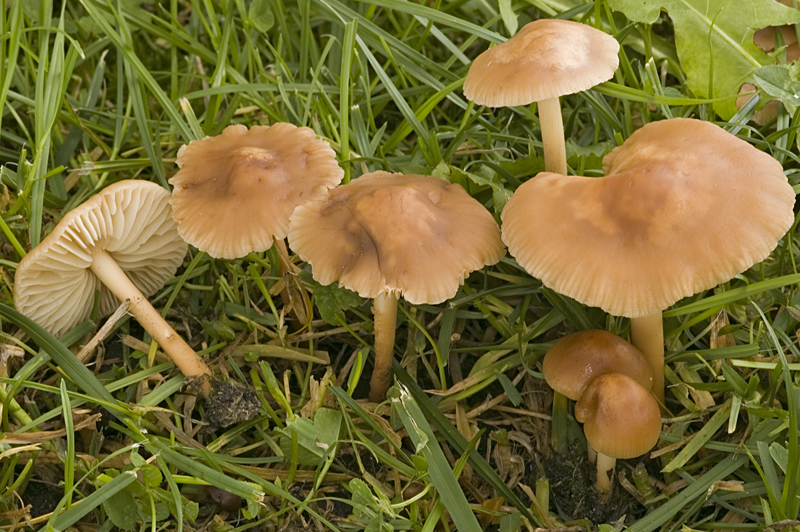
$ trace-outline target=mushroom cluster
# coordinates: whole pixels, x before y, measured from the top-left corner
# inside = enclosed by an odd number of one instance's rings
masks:
[[[613,485],[613,475],[616,459],[634,458],[647,452],[657,443],[661,426],[658,404],[650,394],[654,374],[643,354],[633,346],[617,336],[601,329],[574,333],[558,340],[547,352],[542,366],[545,379],[554,391],[576,401],[575,418],[584,425],[584,431],[589,447],[596,459],[597,473],[596,486],[604,498],[609,496]]]
[[[793,223],[795,194],[778,161],[712,123],[698,120],[678,118],[647,124],[603,159],[605,178],[566,176],[543,172],[519,187],[502,212],[502,238],[519,264],[545,285],[584,304],[599,307],[613,315],[631,317],[631,342],[647,356],[654,373],[653,393],[663,404],[664,392],[662,310],[682,298],[716,286],[766,258]]]

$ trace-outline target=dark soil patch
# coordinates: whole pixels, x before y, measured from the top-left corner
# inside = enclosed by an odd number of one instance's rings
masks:
[[[33,518],[50,513],[54,511],[58,503],[64,496],[64,489],[60,486],[56,486],[35,480],[31,480],[26,487],[22,499],[26,505],[31,505],[30,513]]]
[[[605,502],[600,500],[600,493],[595,489],[596,471],[595,464],[589,462],[585,451],[579,445],[573,445],[565,455],[554,453],[541,461],[550,485],[550,493],[551,511],[558,512],[565,521],[587,519],[594,523],[604,523],[613,522],[624,516],[631,516],[645,511],[615,480],[610,498]]]
[[[254,390],[239,388],[227,382],[217,381],[212,384],[212,390],[207,400],[205,421],[209,424],[209,429],[212,431],[252,419],[261,413],[261,404]]]

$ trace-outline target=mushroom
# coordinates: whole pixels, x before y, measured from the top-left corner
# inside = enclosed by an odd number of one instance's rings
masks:
[[[275,240],[284,240],[288,231],[289,217],[296,207],[306,202],[323,198],[343,179],[344,173],[328,143],[317,138],[312,129],[285,123],[277,123],[270,126],[254,126],[249,129],[242,125],[229,125],[220,135],[193,141],[179,149],[177,163],[180,169],[168,182],[175,187],[171,201],[180,236],[190,244],[216,258],[232,259],[271,248]]]
[[[587,330],[570,334],[560,339],[548,350],[543,363],[543,373],[547,384],[557,392],[572,400],[578,400],[589,383],[598,376],[611,373],[622,373],[632,378],[649,391],[653,382],[653,372],[643,354],[631,344],[618,336],[603,330]]]
[[[546,171],[567,175],[567,169],[563,125],[559,97],[586,90],[611,78],[618,67],[619,44],[613,37],[588,25],[570,21],[554,19],[540,19],[525,25],[513,38],[482,53],[473,61],[463,85],[464,97],[478,104],[492,107],[525,105],[538,101]]]
[[[127,180],[113,184],[67,214],[50,234],[21,260],[16,272],[13,294],[16,308],[56,336],[60,336],[90,315],[98,289],[101,315],[108,315],[124,300],[130,300],[129,311],[175,363],[185,376],[190,378],[211,375],[209,368],[161,316],[146,299],[173,277],[187,252],[187,245],[180,237],[171,214],[169,192],[159,185],[144,181]],[[203,381],[202,388],[205,395],[210,389],[209,382]]]
[[[575,405],[575,418],[584,425],[584,432],[590,446],[597,451],[597,471],[596,486],[605,499],[611,494],[616,459],[625,459],[637,457],[647,452],[657,443],[662,425],[658,405],[648,391],[632,378],[623,374],[613,373],[600,376],[591,381]]]
[[[678,118],[647,124],[604,158],[605,178],[565,176],[544,172],[520,186],[502,212],[504,242],[521,266],[548,287],[588,305],[599,307],[614,315],[631,317],[631,342],[647,356],[654,373],[653,391],[663,404],[664,392],[662,310],[680,299],[718,285],[766,258],[793,222],[794,193],[778,161],[711,123],[697,120]]]
[[[567,409],[566,398],[577,401],[591,381],[600,375],[619,373],[627,375],[649,391],[653,382],[653,372],[647,360],[641,352],[632,345],[618,336],[603,330],[587,330],[570,334],[556,341],[546,354],[543,364],[543,375],[549,386],[554,390],[553,411],[554,419],[560,409],[564,413]],[[589,459],[594,462],[596,457],[595,450],[589,445]]]
[[[311,202],[297,208],[290,219],[289,243],[300,257],[312,265],[314,279],[324,285],[338,281],[340,285],[357,292],[363,297],[374,298],[375,363],[370,386],[370,401],[382,401],[390,383],[398,299],[400,295],[413,304],[437,304],[454,296],[469,272],[497,262],[505,253],[496,222],[489,212],[458,185],[432,176],[394,174],[380,171],[365,175],[332,191],[329,199]]]

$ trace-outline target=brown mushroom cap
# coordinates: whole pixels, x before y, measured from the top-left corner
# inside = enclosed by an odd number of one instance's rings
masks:
[[[317,138],[312,129],[285,123],[277,123],[271,126],[254,126],[249,129],[242,125],[230,125],[220,135],[190,142],[179,150],[177,163],[180,169],[169,181],[174,187],[172,205],[181,236],[189,243],[213,257],[231,259],[241,257],[253,251],[263,251],[272,247],[274,238],[283,239],[287,234],[289,217],[297,206],[326,196],[329,189],[336,186],[345,175],[328,143]]]
[[[622,373],[632,378],[647,390],[651,388],[653,381],[653,372],[643,354],[632,345],[618,336],[603,330],[588,330],[574,333],[561,338],[548,350],[543,363],[543,372],[548,385],[556,391],[573,400],[579,399],[588,383],[600,375],[612,373]]]
[[[465,80],[463,88],[465,97],[478,104],[493,107],[524,105],[534,102],[586,90],[611,78],[618,66],[619,43],[611,36],[590,26],[576,22],[553,19],[541,19],[527,24],[512,38],[480,54],[473,62]]]
[[[765,259],[793,222],[794,192],[777,161],[713,124],[698,120],[678,118],[647,124],[604,158],[604,179],[543,173],[520,186],[502,212],[504,241],[519,264],[547,286],[581,302],[619,316],[640,317],[660,311],[684,297],[715,286]]]
[[[648,391],[628,376],[621,374],[610,374],[597,377],[587,387],[584,393],[575,405],[575,418],[584,425],[584,431],[588,444],[597,451],[607,456],[620,459],[634,458],[647,452],[657,443],[661,427],[661,421],[658,404]]]
[[[298,207],[290,219],[289,245],[302,259],[312,264],[314,278],[324,285],[335,281],[367,298],[373,298],[382,293],[395,293],[413,304],[436,304],[454,296],[468,273],[499,261],[505,253],[496,222],[489,212],[460,186],[432,176],[392,174],[380,171],[367,174],[333,190],[328,200],[320,200]]]
[[[100,291],[100,313],[107,316],[119,305],[119,301],[89,270],[93,254],[100,250],[108,251],[144,296],[152,295],[174,276],[187,251],[187,245],[180,237],[171,213],[169,192],[159,185],[143,181],[126,180],[113,184],[67,214],[50,234],[21,260],[15,274],[14,302],[17,309],[56,336],[62,335],[91,314],[96,290]]]

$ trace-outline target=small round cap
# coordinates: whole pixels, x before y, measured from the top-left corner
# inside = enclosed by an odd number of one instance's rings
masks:
[[[343,179],[344,173],[328,143],[317,138],[312,129],[285,123],[277,123],[271,126],[254,126],[249,129],[242,125],[228,126],[220,135],[190,142],[179,149],[177,163],[180,169],[169,181],[174,187],[172,205],[181,236],[189,243],[213,257],[229,259],[241,257],[251,252],[269,250],[275,238],[286,238],[289,217],[297,206],[323,197]]]
[[[607,456],[619,459],[633,458],[648,452],[658,442],[661,426],[661,421],[658,404],[648,391],[628,376],[621,374],[609,374],[598,377],[589,384],[584,393],[575,405],[575,418],[584,425],[584,432],[588,443],[597,451]]]
[[[647,124],[604,158],[605,178],[565,176],[544,172],[519,187],[502,212],[504,241],[519,264],[548,287],[579,301],[619,316],[640,317],[660,311],[684,297],[714,287],[766,258],[793,223],[794,192],[777,161],[713,124],[698,120],[677,118]]]
[[[314,278],[323,285],[338,281],[343,286],[369,298],[388,292],[401,296],[413,304],[436,304],[453,297],[469,272],[497,262],[505,253],[496,222],[489,212],[460,186],[432,176],[392,174],[380,171],[367,174],[332,191],[329,199],[316,201],[299,207],[290,218],[289,245],[301,258],[312,265]]]
[[[463,88],[465,97],[478,104],[493,107],[525,105],[530,103],[586,90],[611,78],[618,67],[619,44],[613,37],[588,25],[570,21],[553,19],[540,19],[525,25],[514,37],[482,53],[474,60],[466,77]]]
[[[100,289],[100,314],[111,314],[120,303],[89,269],[93,254],[100,250],[107,251],[144,295],[152,295],[174,276],[187,251],[187,245],[180,237],[171,213],[169,192],[159,185],[144,181],[127,180],[113,184],[68,213],[48,236],[21,260],[15,274],[14,302],[17,309],[56,336],[61,335],[90,316],[96,291]]]
[[[548,350],[543,363],[543,372],[548,385],[556,391],[575,401],[579,399],[588,383],[600,375],[612,373],[622,373],[632,378],[647,390],[651,388],[653,380],[653,372],[643,354],[631,344],[618,336],[603,330],[589,330],[574,333],[561,338]]]

